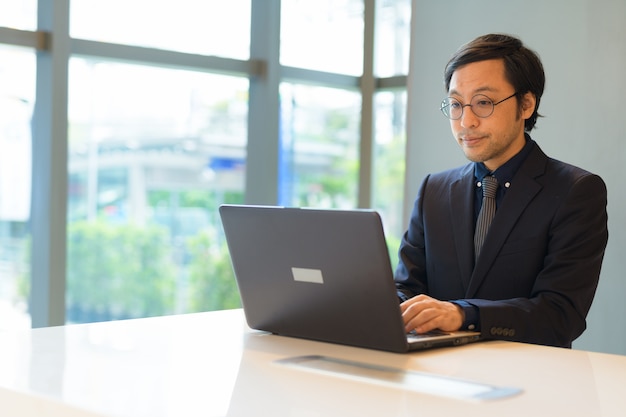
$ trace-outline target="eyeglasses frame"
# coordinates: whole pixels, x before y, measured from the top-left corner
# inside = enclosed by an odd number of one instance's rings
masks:
[[[452,97],[446,97],[441,103],[440,109],[447,118],[451,120],[460,120],[463,116],[465,106],[466,107],[470,107],[475,116],[481,118],[487,118],[491,116],[495,110],[495,106],[517,95],[517,92],[514,92],[513,94],[505,98],[498,101],[499,102],[494,102],[491,98],[486,95],[482,94],[478,94],[474,95],[468,104],[461,104],[461,112],[458,118],[453,118],[446,114],[444,110],[447,106],[448,108],[450,104],[444,106],[444,103],[446,100],[453,99],[460,103],[460,101]],[[475,113],[472,107],[472,102],[476,96],[484,96],[492,102],[492,109],[490,113],[485,116],[481,116]]]

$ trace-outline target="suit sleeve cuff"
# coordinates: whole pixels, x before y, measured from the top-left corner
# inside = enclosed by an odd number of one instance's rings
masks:
[[[459,306],[464,311],[464,321],[461,327],[461,330],[479,331],[480,329],[479,311],[478,307],[464,300],[454,300],[449,301]]]

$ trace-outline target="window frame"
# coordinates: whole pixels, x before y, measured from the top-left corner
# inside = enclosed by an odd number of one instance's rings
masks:
[[[32,48],[37,54],[37,87],[35,111],[33,117],[33,193],[31,221],[32,246],[30,311],[32,327],[65,325],[66,246],[57,242],[66,242],[67,216],[68,62],[72,56],[96,57],[102,59],[244,76],[250,80],[246,182],[245,191],[247,204],[274,204],[278,201],[279,103],[279,85],[284,81],[358,90],[362,95],[358,197],[358,208],[372,208],[374,152],[374,96],[378,91],[406,89],[407,75],[379,78],[374,75],[374,60],[376,0],[364,0],[364,59],[362,76],[353,76],[282,66],[279,61],[280,23],[280,0],[269,0],[263,3],[251,1],[251,33],[250,60],[241,60],[69,38],[70,0],[38,0],[37,31],[0,28],[0,43]]]

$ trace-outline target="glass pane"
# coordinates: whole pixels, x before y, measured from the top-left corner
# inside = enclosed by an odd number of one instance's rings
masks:
[[[281,64],[294,67],[352,75],[361,75],[363,68],[363,34],[364,30],[363,13],[363,0],[323,0],[319,1],[301,0],[281,0]]]
[[[336,89],[283,83],[280,87],[281,111],[281,144],[279,174],[279,201],[281,205],[329,208],[356,208],[358,187],[360,114],[361,97],[359,93]]]
[[[71,37],[107,42],[217,56],[240,59],[249,59],[250,31],[250,0],[187,0],[165,1],[143,0],[111,0],[95,2],[91,0],[71,0],[70,33]]]
[[[67,316],[69,322],[84,322],[233,308],[240,304],[217,213],[219,203],[243,203],[246,154],[248,79],[242,78],[75,58],[70,61],[69,122],[69,158]]]
[[[406,120],[406,91],[389,91],[377,93],[375,97],[375,122],[374,177],[373,192],[374,208],[380,212],[383,220],[391,260],[394,266],[397,262],[397,251],[404,228],[403,223],[403,205],[405,168]]]
[[[410,34],[411,4],[411,0],[388,0],[386,1],[377,1],[375,41],[375,68],[374,72],[377,77],[388,77],[396,75],[404,75],[408,74]]]
[[[0,79],[12,81],[0,83],[0,161],[0,329],[20,327],[26,328],[30,327],[30,317],[28,313],[28,300],[30,284],[30,235],[28,225],[30,217],[31,177],[31,135],[30,126],[34,103],[35,73],[35,56],[33,52],[17,48],[0,46]]]
[[[37,0],[22,0],[18,1],[14,0],[0,0],[0,27],[7,27],[22,30],[28,30],[33,31],[36,29],[37,15]]]

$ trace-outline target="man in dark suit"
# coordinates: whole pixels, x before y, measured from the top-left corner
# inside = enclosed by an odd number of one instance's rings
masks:
[[[479,37],[459,49],[447,64],[444,76],[448,97],[442,101],[441,111],[450,119],[452,133],[467,158],[472,162],[466,166],[427,176],[423,181],[416,198],[408,229],[402,239],[395,279],[406,329],[426,332],[435,329],[450,331],[462,329],[479,330],[485,339],[498,339],[567,347],[586,329],[586,318],[596,290],[607,240],[606,186],[600,177],[577,167],[547,157],[529,135],[539,115],[538,109],[545,81],[543,68],[538,56],[515,37],[491,34]],[[483,200],[483,188],[495,190],[495,200]],[[488,214],[493,203],[495,210],[493,221],[484,220],[481,210]]]

